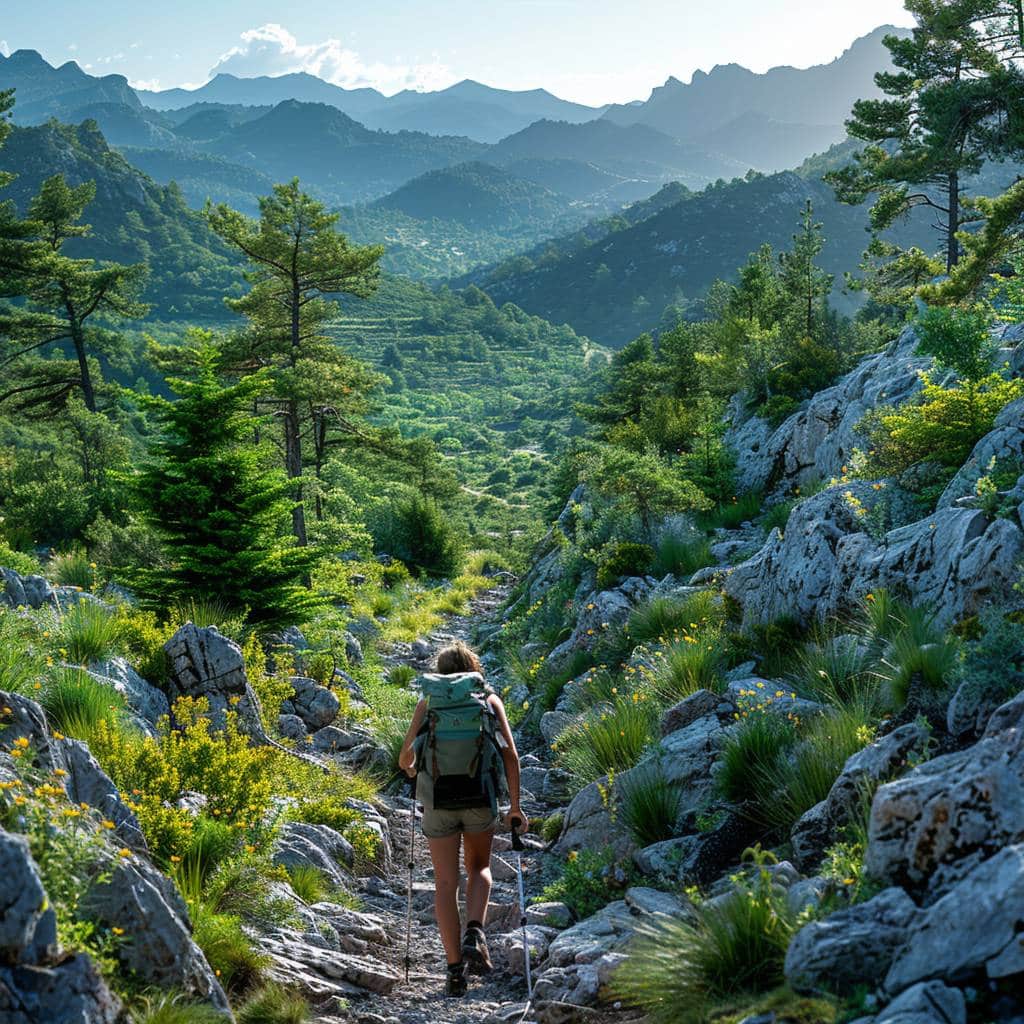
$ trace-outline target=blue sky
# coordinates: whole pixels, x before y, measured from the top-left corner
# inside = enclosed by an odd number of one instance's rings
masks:
[[[719,0],[633,0],[627,3],[608,0],[458,0],[380,0],[376,3],[324,0],[286,4],[276,0],[177,0],[172,4],[141,4],[136,0],[3,0],[0,43],[6,52],[22,47],[38,49],[52,64],[74,59],[92,73],[120,72],[137,84],[158,88],[202,84],[215,69],[250,75],[306,70],[344,86],[372,85],[389,94],[403,88],[440,88],[466,77],[514,90],[542,86],[566,98],[594,104],[643,98],[670,74],[687,81],[694,71],[733,61],[759,71],[781,64],[804,66],[833,60],[855,39],[883,23],[911,24],[899,0]]]

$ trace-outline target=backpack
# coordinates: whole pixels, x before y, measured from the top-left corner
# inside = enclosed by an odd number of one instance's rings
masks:
[[[504,784],[504,765],[498,741],[497,716],[487,700],[492,692],[478,672],[451,675],[426,674],[419,678],[420,691],[427,702],[426,716],[414,742],[417,772],[417,798],[426,805],[439,810],[459,810],[488,807],[497,814],[499,796]]]

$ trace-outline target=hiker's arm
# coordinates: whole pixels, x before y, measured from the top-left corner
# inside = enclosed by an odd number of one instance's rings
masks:
[[[399,768],[412,778],[415,774],[414,768],[415,762],[415,755],[413,749],[413,743],[422,725],[426,710],[426,701],[422,699],[417,704],[411,723],[404,739],[398,760]]]
[[[520,807],[520,766],[518,754],[502,701],[497,695],[491,695],[489,701],[496,714],[500,733],[504,741],[501,752],[505,768],[506,778],[511,803],[508,818],[520,818],[524,830],[528,822]]]

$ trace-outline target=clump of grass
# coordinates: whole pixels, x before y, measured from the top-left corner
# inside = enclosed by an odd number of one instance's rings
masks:
[[[305,1024],[310,1018],[309,1005],[298,995],[279,985],[271,984],[262,987],[249,998],[236,1014],[238,1024]]]
[[[492,550],[477,550],[467,553],[463,565],[463,572],[468,575],[475,576],[487,576],[497,572],[509,569],[509,562],[504,556]]]
[[[131,1015],[132,1024],[222,1024],[225,1018],[220,1010],[208,1003],[195,1002],[179,993],[154,993],[146,992],[139,997]]]
[[[655,641],[665,642],[684,633],[691,633],[705,625],[719,623],[723,615],[711,592],[699,592],[681,600],[667,597],[656,597],[635,609],[628,620],[628,633],[636,643]]]
[[[61,618],[59,632],[61,641],[60,645],[66,652],[67,660],[76,664],[86,665],[103,660],[117,652],[120,627],[116,617],[103,606],[95,601],[83,598],[74,601]]]
[[[67,667],[54,670],[38,697],[52,728],[70,736],[88,741],[102,722],[116,728],[122,720],[125,705],[124,698],[113,688],[97,681],[82,668]]]
[[[670,574],[679,577],[689,577],[702,568],[714,564],[710,542],[707,538],[698,536],[683,536],[673,532],[665,532],[658,541],[652,569],[654,575],[660,577]]]
[[[542,824],[541,829],[541,835],[544,841],[549,844],[555,842],[561,834],[564,822],[564,816],[562,812],[555,812],[547,817]]]
[[[744,522],[751,521],[759,515],[762,508],[763,496],[758,492],[748,492],[734,497],[731,501],[721,503],[709,512],[701,513],[698,518],[698,525],[709,531],[719,528],[736,529]]]
[[[796,665],[789,679],[796,691],[806,698],[835,706],[871,700],[878,691],[878,664],[870,651],[859,645],[852,636],[841,640],[837,638],[825,638],[820,642],[807,645],[796,657]]]
[[[764,514],[761,520],[761,525],[767,530],[777,529],[784,534],[791,513],[796,504],[796,500],[790,500],[777,503],[769,508]]]
[[[554,744],[557,766],[570,774],[574,788],[580,789],[610,772],[618,773],[632,767],[653,740],[657,708],[639,692],[636,700],[630,698],[618,699],[614,705],[587,715],[583,720],[572,725],[559,736]]]
[[[715,783],[717,789],[723,798],[741,807],[752,806],[759,810],[762,804],[772,796],[770,787],[779,763],[796,744],[798,738],[795,724],[783,716],[770,712],[749,713],[731,732],[726,739],[717,765]]]
[[[635,842],[642,847],[668,839],[675,835],[682,802],[682,792],[679,787],[667,780],[660,762],[655,761],[637,766],[622,779],[619,788],[620,800],[619,815]]]
[[[286,867],[292,889],[305,904],[313,904],[323,901],[331,888],[327,879],[323,872],[315,866],[307,864],[293,864]]]
[[[40,680],[46,669],[45,658],[34,641],[35,627],[32,619],[18,614],[0,606],[0,690],[28,695],[33,693],[35,684]]]
[[[902,608],[898,618],[899,626],[891,637],[883,662],[882,675],[889,689],[891,704],[896,710],[905,707],[913,686],[919,687],[927,694],[936,694],[944,691],[957,668],[960,648],[954,639],[948,638],[936,624],[933,616],[923,609]]]
[[[239,642],[243,641],[247,632],[245,623],[246,613],[224,601],[214,598],[190,598],[175,603],[170,610],[170,621],[177,626],[190,621],[199,628],[216,627],[224,635]]]
[[[740,993],[756,993],[780,985],[784,979],[784,958],[797,922],[786,906],[785,893],[777,891],[766,868],[761,864],[753,880],[741,882],[729,899],[698,909],[698,920],[693,924],[669,918],[643,923],[637,930],[627,958],[613,976],[612,987],[616,996],[644,1011],[652,1024],[704,1024],[715,1002]]]
[[[697,635],[685,634],[682,640],[671,645],[659,660],[651,680],[651,686],[662,704],[671,705],[703,689],[721,693],[725,687],[725,656],[717,631],[707,630]]]
[[[92,561],[84,548],[76,547],[66,552],[55,554],[51,559],[47,568],[48,573],[53,580],[60,585],[77,587],[83,590],[91,590],[97,581],[96,564]]]
[[[396,664],[388,671],[388,683],[392,686],[407,689],[417,677],[417,671],[413,666],[404,664]]]

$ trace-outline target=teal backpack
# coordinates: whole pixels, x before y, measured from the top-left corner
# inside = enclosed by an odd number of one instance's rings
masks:
[[[489,807],[492,813],[497,813],[499,799],[504,783],[504,764],[499,746],[497,716],[487,700],[492,692],[478,672],[449,675],[425,674],[418,680],[421,692],[427,703],[426,716],[414,742],[417,772],[417,798],[427,806],[440,810],[459,810]]]

